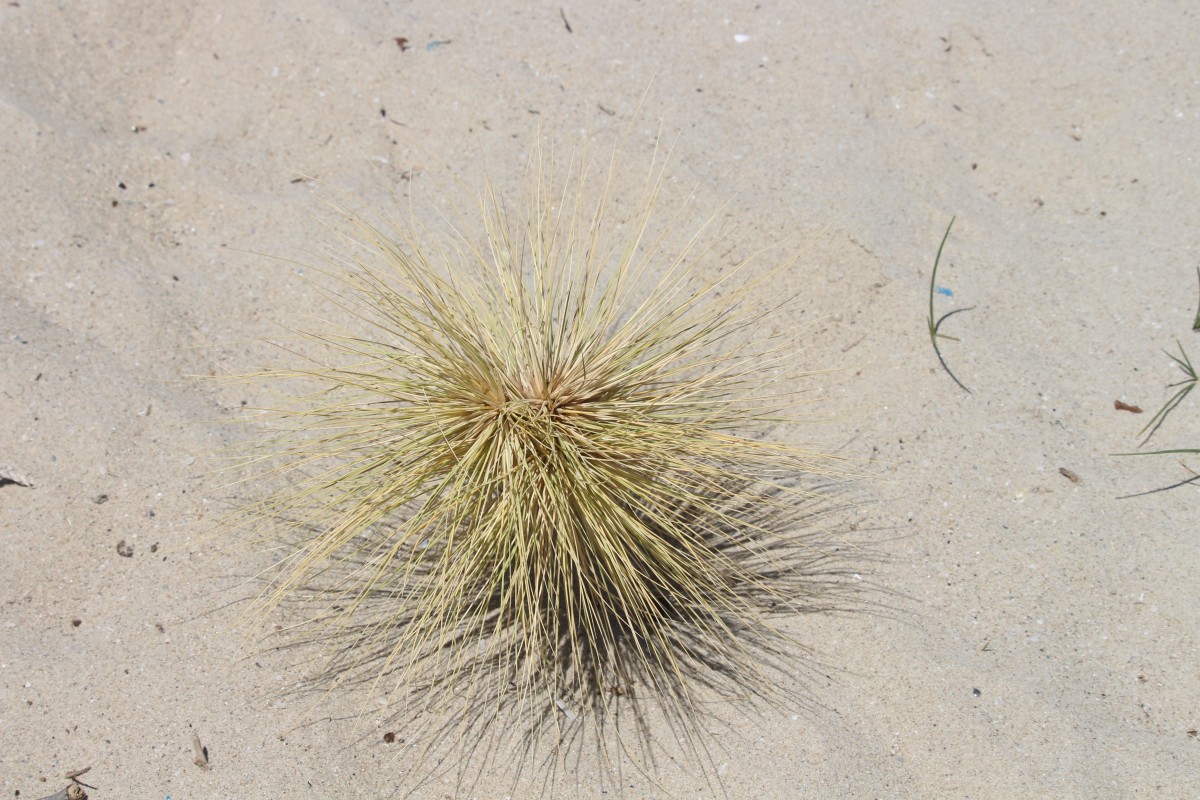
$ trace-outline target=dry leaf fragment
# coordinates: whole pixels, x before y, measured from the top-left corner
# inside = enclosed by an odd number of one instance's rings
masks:
[[[208,752],[199,739],[198,734],[193,734],[193,746],[195,754],[194,763],[203,770],[209,770]]]
[[[0,464],[0,485],[7,483],[12,483],[29,488],[33,488],[34,484],[29,478],[12,466],[7,464]]]
[[[1067,478],[1076,484],[1081,484],[1082,482],[1081,478],[1071,470],[1061,466],[1059,469],[1060,474]]]

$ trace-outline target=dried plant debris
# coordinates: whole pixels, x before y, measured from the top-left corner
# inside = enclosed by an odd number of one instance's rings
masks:
[[[194,734],[192,740],[194,755],[194,763],[203,770],[206,771],[210,769],[208,748],[202,744],[198,734]]]
[[[82,769],[69,771],[64,777],[71,782],[54,794],[40,799],[41,800],[88,800],[88,796],[84,788],[85,784],[77,780],[83,775],[90,771],[90,766]]]
[[[1193,322],[1192,329],[1194,331],[1200,331],[1200,304],[1198,304],[1197,311]],[[1199,282],[1200,280],[1200,265],[1197,268],[1197,276]]]
[[[34,484],[25,474],[8,464],[0,464],[0,486],[10,483],[29,488],[33,488]]]

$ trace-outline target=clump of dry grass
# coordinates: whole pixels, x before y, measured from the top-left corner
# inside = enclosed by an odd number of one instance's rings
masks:
[[[814,588],[838,579],[828,551],[800,535],[819,513],[808,477],[832,474],[829,459],[769,438],[769,430],[799,418],[797,348],[793,332],[772,333],[780,270],[720,269],[711,246],[720,238],[711,223],[680,239],[677,219],[657,229],[651,218],[664,179],[661,165],[649,171],[640,203],[620,225],[612,216],[615,157],[598,193],[581,163],[560,184],[549,161],[535,154],[516,212],[490,187],[481,199],[482,233],[436,233],[413,223],[394,234],[345,211],[354,228],[354,257],[335,265],[336,288],[327,292],[357,330],[308,334],[321,353],[305,365],[254,377],[314,383],[316,391],[274,407],[276,433],[264,450],[287,485],[252,509],[252,517],[294,533],[264,604],[270,606],[297,592],[323,601],[311,639],[332,646],[323,676],[387,682],[422,712],[489,720],[508,713],[506,727],[530,732],[594,711],[600,720],[639,698],[664,698],[686,722],[697,686],[761,687],[763,662],[781,653],[764,611],[816,604]]]

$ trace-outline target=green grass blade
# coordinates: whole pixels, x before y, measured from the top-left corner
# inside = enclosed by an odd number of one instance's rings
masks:
[[[954,341],[959,341],[957,338],[940,333],[940,327],[948,318],[958,313],[971,310],[975,307],[970,307],[952,310],[935,320],[934,311],[934,298],[936,291],[936,277],[943,251],[956,217],[952,218],[946,229],[937,251],[931,275],[929,295],[929,311],[927,323],[932,346],[939,361],[944,370],[960,388],[970,394],[971,390],[966,387],[949,368],[946,362],[938,344],[939,339]]]

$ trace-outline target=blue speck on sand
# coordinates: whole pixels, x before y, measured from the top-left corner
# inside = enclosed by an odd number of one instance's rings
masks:
[[[434,40],[427,43],[426,47],[427,51],[432,51],[443,45],[451,43],[449,40]]]
[[[953,297],[953,291],[947,288],[941,286],[937,286],[936,289],[937,293],[944,296]]]

